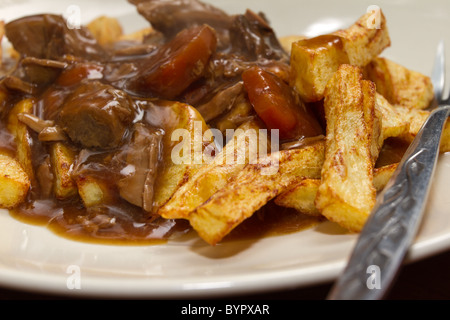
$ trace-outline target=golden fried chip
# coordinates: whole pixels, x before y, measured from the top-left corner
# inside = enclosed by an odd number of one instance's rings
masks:
[[[320,141],[300,149],[283,150],[278,152],[273,152],[266,157],[260,158],[257,164],[247,164],[232,180],[189,215],[189,220],[192,226],[205,241],[212,245],[216,244],[239,224],[268,202],[297,182],[305,178],[319,178],[324,157],[324,141]]]
[[[154,186],[154,197],[153,210],[155,212],[171,198],[175,191],[185,183],[203,165],[203,157],[204,145],[202,139],[203,135],[207,129],[207,125],[198,111],[193,107],[184,103],[174,102],[169,105],[165,106],[154,114],[155,117],[161,116],[161,109],[163,114],[168,120],[165,128],[165,134],[162,142],[165,147],[165,150],[162,155],[162,162],[164,165],[160,170]],[[150,115],[153,111],[149,110]]]
[[[378,139],[373,133],[375,109],[375,87],[373,83],[362,79],[362,74],[359,67],[347,65],[341,65],[329,82],[326,88],[324,105],[327,124],[325,161],[322,169],[321,180],[315,203],[320,212],[327,218],[352,231],[360,231],[372,209],[376,199],[376,191],[373,185],[373,169],[374,165],[373,152],[373,141]]]
[[[333,33],[299,41],[293,43],[291,53],[291,84],[297,91],[304,101],[309,102],[319,101],[323,98],[325,87],[330,79],[341,64],[350,64],[361,67],[365,66],[390,45],[390,39],[384,15],[380,11],[380,23],[379,28],[374,28],[369,25],[372,13],[368,13],[364,15],[355,23],[347,29],[339,30]]]
[[[19,162],[10,156],[4,154],[0,154],[0,208],[12,208],[18,205],[24,201],[30,187],[30,181],[26,173]]]
[[[220,153],[209,163],[205,164],[180,187],[166,204],[158,210],[158,214],[167,219],[188,218],[189,214],[198,206],[205,202],[208,198],[227,184],[231,178],[244,168],[249,162],[257,159],[257,155],[261,148],[252,148],[259,145],[259,141],[265,144],[268,142],[267,135],[261,137],[264,133],[259,130],[263,128],[259,122],[252,120],[245,123],[238,128],[230,141],[224,147]],[[265,145],[266,150],[268,145]]]
[[[365,77],[375,83],[377,88],[377,92],[381,94],[392,104],[411,108],[424,109],[428,107],[433,100],[434,95],[433,90],[433,86],[430,78],[416,71],[410,70],[403,66],[388,59],[380,57],[375,57],[365,68]]]
[[[105,16],[101,16],[88,23],[87,27],[99,44],[103,45],[107,45],[119,40],[123,34],[122,27],[120,23],[116,18]]]
[[[30,98],[25,98],[14,105],[10,112],[8,116],[7,129],[14,135],[16,144],[16,157],[19,162],[27,174],[31,182],[31,185],[34,186],[36,181],[35,180],[35,176],[34,169],[32,163],[32,152],[31,139],[28,127],[18,119],[18,114],[23,113],[31,113],[33,108],[34,100]]]
[[[78,193],[77,187],[75,182],[72,178],[71,173],[75,158],[75,152],[70,147],[65,144],[61,142],[57,142],[50,145],[50,159],[53,170],[54,177],[54,183],[53,190],[54,194],[57,199],[62,200],[70,198],[74,196]]]

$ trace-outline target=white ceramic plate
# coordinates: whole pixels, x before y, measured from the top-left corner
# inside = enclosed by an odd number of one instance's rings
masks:
[[[356,239],[354,235],[346,234],[334,224],[327,222],[309,230],[293,234],[250,241],[240,241],[211,247],[196,239],[153,246],[115,246],[86,244],[60,238],[45,228],[27,225],[12,219],[7,212],[0,212],[0,286],[58,294],[112,297],[168,298],[175,297],[216,297],[237,294],[264,292],[276,289],[298,288],[335,279],[344,266]],[[450,1],[427,1],[385,0],[377,3],[383,10],[387,19],[393,45],[382,54],[410,68],[430,75],[436,45],[443,37],[450,46]],[[247,8],[265,12],[279,36],[295,34],[316,35],[349,25],[365,12],[371,2],[361,1],[298,1],[222,0],[210,2],[231,13],[242,13]],[[426,213],[420,232],[408,256],[409,261],[420,259],[450,248],[450,198],[448,194],[448,181],[450,177],[450,155],[441,155]],[[75,4],[79,7],[83,24],[101,14],[119,17],[127,33],[148,25],[126,1],[100,1],[77,0]],[[0,19],[10,20],[28,14],[45,12],[64,13],[72,1],[20,1],[0,1]],[[80,275],[80,289],[72,288],[75,284],[73,275]]]

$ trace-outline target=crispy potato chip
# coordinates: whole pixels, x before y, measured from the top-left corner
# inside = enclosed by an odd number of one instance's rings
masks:
[[[252,148],[258,146],[260,141],[265,144],[267,150],[267,136],[261,137],[264,133],[259,130],[263,128],[259,122],[253,120],[243,124],[238,128],[230,141],[226,144],[222,150],[211,162],[204,165],[181,186],[164,206],[159,209],[158,214],[167,219],[174,218],[188,218],[189,214],[198,206],[205,202],[208,198],[227,184],[233,176],[243,169],[245,165],[252,161],[257,159],[257,155],[261,148]],[[238,153],[244,153],[243,155]]]
[[[307,37],[302,35],[290,35],[288,36],[284,36],[279,38],[280,43],[284,50],[290,54],[292,48],[292,44],[295,42],[302,40],[307,39]]]
[[[118,41],[123,35],[122,27],[120,23],[116,18],[105,16],[100,16],[88,23],[87,27],[99,44],[103,45],[107,45],[112,43]]]
[[[118,40],[119,41],[135,41],[141,43],[142,43],[145,37],[150,34],[156,31],[153,28],[149,27],[147,28],[141,29],[131,33],[121,35]]]
[[[376,85],[377,91],[387,99],[391,104],[404,106],[410,108],[423,109],[428,108],[434,97],[433,86],[430,78],[416,71],[410,70],[403,66],[388,59],[380,57],[376,57],[366,66],[364,71],[366,79],[373,81]]]
[[[386,47],[390,46],[390,39],[384,15],[380,11],[380,24],[379,28],[374,28],[369,25],[373,13],[368,13],[362,16],[358,21],[348,28],[343,30],[339,30],[333,33],[299,41],[293,43],[291,51],[291,84],[297,91],[304,101],[309,102],[319,101],[323,98],[325,87],[330,79],[341,64],[350,64],[362,67],[366,66],[370,61],[381,53]]]
[[[31,139],[28,127],[18,119],[18,114],[23,113],[31,113],[33,108],[34,100],[30,98],[27,98],[17,102],[9,113],[7,127],[10,132],[14,135],[16,144],[16,157],[19,162],[27,174],[31,182],[31,186],[35,186],[36,183],[34,169],[32,163],[32,152]]]
[[[317,193],[319,187],[321,182],[320,179],[304,179],[297,184],[293,187],[277,196],[274,202],[278,205],[284,207],[293,208],[300,212],[311,215],[316,216],[321,216],[320,212],[315,205],[315,200]]]
[[[4,25],[4,21],[0,21],[0,67],[2,65],[3,59],[3,52],[2,48],[3,46],[1,44],[2,44],[2,40],[5,32]]]
[[[30,181],[27,174],[24,170],[19,162],[10,156],[4,154],[0,154],[0,208],[12,208],[18,205],[24,201],[30,187]]]
[[[382,136],[383,140],[392,137],[400,137],[408,133],[410,128],[410,123],[408,118],[399,110],[394,106],[389,103],[381,94],[377,93],[375,98],[376,100],[376,107],[381,115],[382,123]]]
[[[297,182],[305,178],[319,178],[324,157],[324,141],[320,141],[300,149],[284,150],[272,153],[266,157],[260,158],[257,164],[247,164],[232,180],[189,215],[189,220],[192,226],[205,241],[212,245],[216,244],[239,224],[268,202]]]
[[[171,198],[175,191],[185,183],[203,165],[203,153],[205,145],[202,140],[204,134],[207,129],[206,123],[198,111],[193,107],[183,103],[175,102],[163,107],[164,111],[163,113],[167,119],[174,119],[166,124],[165,133],[162,142],[166,149],[163,153],[161,162],[163,165],[156,179],[154,187],[154,199],[153,208],[154,213]]]
[[[62,200],[70,198],[78,194],[77,186],[75,182],[72,178],[71,173],[75,158],[75,154],[74,150],[67,145],[61,142],[57,142],[50,145],[50,157],[51,165],[53,169],[54,179],[54,183],[53,190],[54,194],[57,199]]]
[[[105,182],[92,176],[88,175],[81,175],[76,176],[76,184],[78,191],[83,203],[86,208],[92,207],[98,205],[102,205],[107,204],[111,202],[113,198],[111,190]]]
[[[400,138],[404,139],[406,142],[411,143],[420,130],[422,126],[429,116],[431,111],[425,110],[413,109],[405,107],[396,106],[396,111],[409,123],[409,127],[408,131],[401,135],[400,134]],[[450,150],[450,123],[448,120],[444,126],[442,134],[440,148],[440,153],[449,152]]]
[[[376,197],[376,191],[373,185],[373,169],[374,165],[373,152],[373,141],[378,139],[373,133],[375,109],[375,87],[373,83],[362,79],[362,74],[359,67],[347,65],[341,65],[326,87],[324,106],[327,125],[325,162],[322,169],[321,180],[316,199],[316,206],[325,217],[352,231],[360,231],[375,203]]]
[[[276,197],[274,203],[283,207],[292,208],[302,213],[315,216],[321,216],[320,212],[315,205],[315,199],[317,195],[317,192],[321,182],[320,179],[304,179],[294,186]],[[373,183],[377,192],[383,190],[389,180],[397,167],[399,163],[395,163],[388,165],[377,168],[374,168]]]

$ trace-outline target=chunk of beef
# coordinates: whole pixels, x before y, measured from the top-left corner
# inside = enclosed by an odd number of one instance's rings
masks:
[[[229,35],[229,29],[232,19],[227,13],[209,4],[196,0],[128,0],[132,3],[135,4],[139,13],[147,20],[151,23],[152,27],[163,34],[168,39],[172,38],[181,31],[185,29],[206,24],[215,29],[218,34],[218,43],[219,47],[225,46],[228,42]]]
[[[134,127],[133,135],[130,143],[124,151],[126,154],[126,165],[121,172],[125,177],[118,182],[119,192],[122,198],[135,205],[141,207],[147,212],[151,212],[153,206],[154,184],[156,177],[158,164],[160,155],[161,141],[162,135],[160,132],[153,130],[141,123],[137,123]]]
[[[241,81],[225,88],[220,88],[213,98],[207,102],[196,108],[207,122],[213,119],[227,111],[231,109],[236,99],[243,91],[243,82]]]
[[[286,60],[287,62],[288,57],[281,45],[275,33],[262,13],[257,14],[250,10],[247,10],[245,14],[235,16],[230,32],[230,39],[232,47],[232,53],[244,55],[249,61],[260,59]]]
[[[82,26],[78,29],[69,29],[63,17],[59,15],[49,14],[28,16],[11,21],[5,25],[5,32],[6,36],[16,50],[24,56],[46,59],[60,60],[65,55],[71,55],[90,60],[97,60],[101,61],[108,57],[106,53],[86,28]]]
[[[67,98],[62,107],[59,116],[59,124],[72,140],[77,143],[86,148],[112,148],[118,146],[121,142],[134,118],[135,112],[133,102],[124,92],[109,85],[96,81],[92,81],[83,83]]]
[[[57,77],[63,69],[67,67],[67,63],[61,61],[46,59],[41,59],[33,57],[26,57],[20,61],[23,68],[25,76],[25,79],[32,83],[37,84],[45,84],[53,82]]]

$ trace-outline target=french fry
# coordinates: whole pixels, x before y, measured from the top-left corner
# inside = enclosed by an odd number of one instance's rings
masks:
[[[361,67],[364,67],[390,45],[390,39],[386,23],[386,19],[380,10],[380,24],[379,28],[374,28],[369,25],[372,18],[372,13],[367,13],[361,17],[358,21],[348,28],[343,30],[339,30],[333,33],[299,41],[293,43],[291,51],[291,84],[297,91],[304,101],[309,102],[313,102],[321,100],[324,95],[325,86],[341,64],[350,64]]]
[[[258,164],[248,164],[227,184],[221,189],[215,193],[204,203],[195,209],[189,216],[189,222],[202,238],[211,245],[215,245],[232,230],[243,221],[268,202],[297,182],[305,178],[319,178],[324,156],[324,141],[320,141],[300,149],[284,150],[272,153],[266,157],[260,158]],[[265,169],[269,171],[274,168],[278,169],[270,174],[262,174]]]
[[[166,149],[162,156],[162,161],[163,165],[154,185],[154,198],[153,209],[154,213],[171,198],[175,191],[185,183],[202,165],[202,160],[204,148],[198,149],[198,145],[195,141],[202,141],[202,136],[207,129],[205,121],[195,108],[183,103],[175,102],[170,105],[164,107],[168,119],[178,119],[172,123],[170,121],[164,129],[166,133],[163,139],[163,144]],[[174,161],[175,156],[179,161]],[[178,131],[181,135],[176,135]],[[183,136],[186,132],[188,136]],[[183,141],[178,141],[180,137]]]
[[[315,199],[317,195],[317,192],[321,182],[320,179],[304,179],[294,186],[276,197],[274,201],[276,204],[283,207],[292,208],[302,213],[315,216],[320,216],[321,214],[315,205]],[[389,180],[397,167],[399,163],[394,163],[389,165],[383,166],[378,168],[374,168],[373,180],[373,184],[377,192],[383,190]]]
[[[5,208],[9,209],[15,207],[23,202],[25,199],[30,187],[30,180],[27,174],[24,170],[19,162],[11,156],[3,154],[0,154],[0,208]]]
[[[391,164],[376,168],[374,168],[374,175],[373,182],[374,186],[377,191],[378,192],[383,190],[392,176],[394,172],[397,168],[398,167],[398,163],[393,163]]]
[[[391,41],[385,16],[381,10],[377,12],[368,12],[365,14],[347,29],[342,29],[335,32],[332,34],[342,38],[344,50],[348,56],[349,62],[351,64],[362,68],[365,66],[376,57],[385,49],[391,45]],[[379,25],[372,25],[376,18]]]
[[[181,186],[164,206],[159,209],[158,214],[167,219],[188,218],[189,214],[198,206],[205,202],[208,198],[227,184],[230,179],[240,171],[250,161],[257,158],[258,148],[251,148],[258,145],[258,140],[264,143],[268,141],[267,136],[261,138],[261,131],[262,127],[258,121],[252,120],[245,123],[238,128],[230,141],[224,147],[220,153],[209,163],[204,165]],[[266,144],[266,150],[268,149]],[[238,153],[244,153],[243,155]]]
[[[403,136],[409,132],[410,128],[410,122],[403,112],[394,106],[389,103],[381,94],[377,93],[375,99],[376,103],[376,107],[378,111],[381,115],[382,123],[382,136],[383,140],[392,137],[399,137]]]
[[[1,44],[2,44],[2,40],[5,32],[4,25],[4,21],[0,21],[0,61],[0,66],[2,66],[3,60],[3,52],[2,48],[3,46]]]
[[[53,191],[56,198],[60,200],[64,200],[70,198],[78,194],[77,186],[75,182],[72,178],[71,173],[75,158],[75,153],[70,147],[65,144],[61,142],[55,142],[50,145],[50,158],[52,169],[53,169],[54,179]]]
[[[112,43],[120,39],[123,35],[122,26],[116,18],[104,16],[100,16],[88,23],[87,27],[99,44],[103,45],[107,45]]]
[[[16,103],[9,113],[8,118],[7,129],[14,135],[16,144],[16,157],[19,162],[27,174],[31,182],[31,186],[34,186],[36,182],[34,170],[32,162],[32,153],[31,142],[32,140],[27,126],[18,119],[18,113],[31,113],[33,108],[34,100],[30,98],[26,98]]]
[[[411,143],[420,130],[422,126],[429,116],[431,111],[426,110],[412,109],[405,107],[396,107],[396,111],[409,123],[409,127],[408,131],[401,135],[400,134],[400,138],[409,143]],[[450,151],[450,123],[448,120],[444,126],[442,134],[440,146],[440,152],[442,153]]]
[[[76,178],[76,187],[85,207],[87,208],[99,205],[110,203],[113,199],[112,192],[108,186],[105,182],[92,176],[80,174]]]
[[[423,109],[428,108],[434,97],[432,82],[430,78],[416,71],[410,70],[405,67],[386,58],[376,57],[366,66],[364,71],[366,79],[373,81],[376,85],[377,91],[387,99],[392,105],[399,105],[410,108]]]
[[[302,40],[307,39],[307,37],[302,35],[290,35],[288,36],[284,36],[279,38],[280,43],[283,48],[286,52],[290,54],[292,48],[292,44],[295,42]]]
[[[118,40],[119,41],[135,41],[140,43],[143,42],[144,38],[148,35],[155,31],[153,28],[149,27],[147,28],[141,29],[137,31],[130,33],[121,35]]]
[[[320,180],[312,179],[304,179],[297,185],[278,196],[275,200],[275,204],[285,207],[293,208],[303,213],[311,215],[321,215],[314,202],[320,182]],[[377,108],[382,120],[381,137],[383,141],[388,138],[395,137],[400,137],[409,133],[409,124],[408,119],[385,99],[381,94],[377,93],[375,97],[375,108]],[[397,164],[391,164],[378,168],[374,168],[374,172],[373,183],[376,190],[378,191],[382,190],[396,168]]]
[[[311,215],[316,216],[321,216],[320,212],[315,205],[315,200],[320,183],[320,179],[303,179],[298,184],[277,196],[274,201],[276,205],[289,208],[293,208],[300,212]]]
[[[374,120],[368,114],[374,115],[375,103],[375,87],[373,83],[362,79],[362,74],[359,67],[342,64],[330,80],[326,88],[324,105],[327,124],[326,143],[326,153],[321,175],[321,181],[315,202],[316,206],[325,217],[352,231],[360,231],[375,203],[376,197],[376,191],[373,185],[373,172],[374,162],[372,150],[374,137],[372,128]]]

